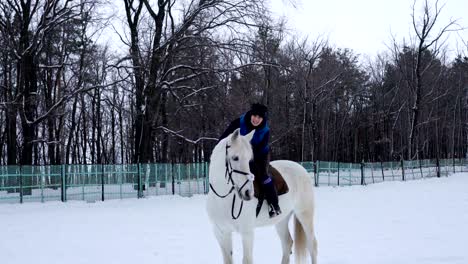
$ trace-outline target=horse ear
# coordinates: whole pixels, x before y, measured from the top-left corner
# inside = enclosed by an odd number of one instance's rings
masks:
[[[231,138],[231,142],[235,142],[238,138],[240,133],[240,129],[236,129],[232,134]]]
[[[245,136],[248,141],[250,142],[252,139],[254,135],[255,131],[255,129],[253,130],[248,134]]]

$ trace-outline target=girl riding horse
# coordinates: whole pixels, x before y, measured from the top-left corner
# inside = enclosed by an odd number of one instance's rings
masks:
[[[268,169],[269,165],[269,144],[270,132],[268,124],[268,109],[264,104],[254,103],[249,111],[243,114],[238,118],[231,122],[220,138],[221,141],[237,129],[240,129],[240,134],[244,136],[254,130],[255,130],[251,143],[253,150],[253,161],[250,162],[250,170],[261,183],[263,194],[270,207],[269,214],[270,218],[281,214],[281,210],[278,203],[278,194]],[[259,203],[260,207],[263,203]]]

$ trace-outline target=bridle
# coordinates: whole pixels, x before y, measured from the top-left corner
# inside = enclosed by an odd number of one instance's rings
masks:
[[[236,188],[236,186],[232,178],[233,173],[242,174],[240,175],[248,176],[251,174],[250,173],[233,169],[231,163],[229,158],[228,160],[228,150],[230,146],[226,144],[226,152],[225,150],[226,155],[225,168],[226,168],[225,173],[225,178],[227,179],[227,183],[225,184],[231,184],[231,188],[228,192],[227,194],[223,195],[218,194],[215,190],[211,183],[210,184],[210,188],[216,195],[217,196],[223,199],[230,195]],[[231,212],[232,217],[234,220],[238,219],[242,211],[243,205],[243,200],[241,200],[241,203],[239,211],[236,217],[234,214],[234,210],[236,197],[234,194],[233,198]],[[241,187],[238,190],[239,194],[245,186],[251,181],[253,182],[254,178],[252,177],[248,177]]]

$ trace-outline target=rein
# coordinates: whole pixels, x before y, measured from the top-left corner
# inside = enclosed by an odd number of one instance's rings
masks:
[[[225,184],[231,184],[232,186],[230,190],[229,190],[227,194],[223,195],[218,194],[214,188],[210,182],[210,188],[218,197],[223,199],[230,195],[235,189],[235,184],[232,178],[232,174],[237,173],[246,176],[250,174],[248,173],[234,169],[233,169],[229,159],[227,159],[228,149],[231,146],[227,145],[226,146],[226,156],[225,169],[226,167],[225,174],[225,178],[227,179],[227,183]],[[238,219],[242,211],[243,207],[243,200],[241,200],[241,203],[239,211],[236,217],[234,214],[234,209],[235,205],[236,197],[234,194],[232,202],[231,215],[234,220]],[[246,185],[250,180],[251,179],[247,179],[244,183],[239,189],[239,193]]]

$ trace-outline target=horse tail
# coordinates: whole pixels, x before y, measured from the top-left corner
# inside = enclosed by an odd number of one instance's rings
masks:
[[[298,219],[297,216],[294,216],[294,253],[295,263],[304,263],[306,262],[307,254],[307,247],[306,249],[307,244],[306,235],[303,227],[301,223]]]
[[[301,166],[301,173],[297,173],[302,176],[297,178],[299,182],[296,183],[298,187],[296,192],[301,195],[300,199],[297,199],[297,202],[294,215],[295,239],[294,241],[295,263],[306,263],[307,259],[307,254],[309,253],[313,264],[317,264],[317,239],[315,238],[314,225],[314,205],[313,184],[312,179],[308,174],[306,170]]]

